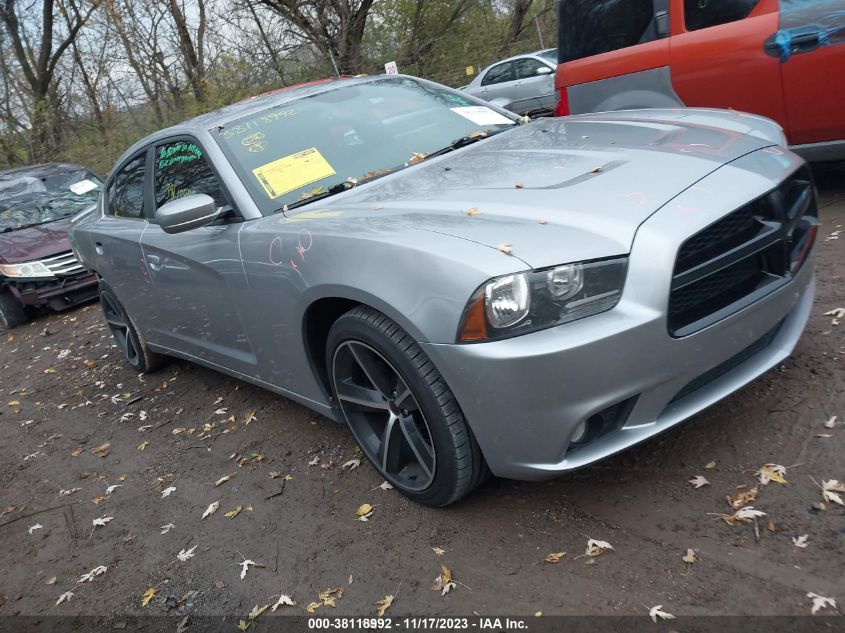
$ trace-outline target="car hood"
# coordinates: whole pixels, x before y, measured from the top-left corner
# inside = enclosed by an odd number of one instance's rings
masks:
[[[285,214],[293,218],[329,210],[346,217],[366,216],[369,224],[394,224],[451,236],[494,248],[509,244],[513,254],[534,269],[560,264],[628,253],[638,226],[662,206],[721,166],[744,155],[776,143],[764,134],[754,134],[754,120],[719,128],[719,124],[730,121],[728,112],[674,111],[615,114],[538,120],[327,199],[325,203],[306,205]]]
[[[0,233],[0,261],[10,264],[41,259],[71,250],[68,238],[68,231],[71,226],[71,218],[67,217],[44,224],[10,232]]]

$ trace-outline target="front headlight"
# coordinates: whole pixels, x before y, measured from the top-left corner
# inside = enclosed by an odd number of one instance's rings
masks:
[[[623,289],[627,264],[627,257],[606,260],[567,264],[544,270],[524,272],[495,278],[482,285],[473,295],[463,315],[458,338],[459,342],[474,342],[507,338],[551,327],[610,310],[618,303]]]
[[[16,264],[0,264],[0,274],[12,278],[45,278],[54,277],[54,274],[41,262],[35,261]]]

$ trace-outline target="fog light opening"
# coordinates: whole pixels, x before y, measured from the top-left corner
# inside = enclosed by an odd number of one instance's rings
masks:
[[[575,429],[570,438],[570,444],[576,444],[581,443],[586,436],[587,432],[587,426],[585,421],[582,421]]]

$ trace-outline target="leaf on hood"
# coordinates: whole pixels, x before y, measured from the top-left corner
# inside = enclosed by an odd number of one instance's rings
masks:
[[[519,182],[515,183],[515,188],[519,189],[523,189],[525,185],[524,184],[523,182]]]
[[[658,618],[667,620],[670,619],[675,619],[676,616],[666,612],[662,611],[663,605],[658,605],[653,607],[649,611],[649,615],[654,623],[657,623]]]
[[[682,560],[687,564],[692,565],[696,560],[696,555],[693,549],[688,548],[684,556],[682,556]]]
[[[838,493],[845,493],[845,483],[841,483],[837,480],[828,480],[822,482],[822,492],[824,500],[832,503],[836,503],[840,505],[845,505],[842,498]]]
[[[142,607],[146,607],[152,599],[157,593],[158,590],[154,587],[149,587],[142,596],[141,605]]]
[[[805,534],[792,538],[793,544],[797,547],[802,548],[806,548],[808,545],[808,534]]]
[[[726,495],[726,499],[731,508],[735,510],[739,509],[755,501],[758,493],[758,489],[755,485],[755,487],[747,491],[738,494],[734,496]]]
[[[501,243],[496,246],[497,250],[507,255],[512,255],[512,245],[508,243]]]
[[[698,475],[692,479],[687,482],[691,484],[697,489],[710,484],[710,483],[704,476]]]
[[[283,606],[296,606],[297,603],[290,596],[283,594],[281,594],[276,602],[271,609],[274,612],[279,608]]]
[[[456,587],[456,584],[452,577],[451,571],[446,565],[441,565],[441,572],[435,578],[431,590],[440,592],[441,596],[445,596],[448,592]]]
[[[198,545],[196,545],[188,549],[182,549],[177,555],[177,559],[183,562],[187,561],[194,556],[195,551]]]
[[[547,554],[544,558],[544,561],[548,563],[555,564],[559,562],[566,554],[566,552],[556,552]]]
[[[54,606],[58,606],[60,604],[64,602],[70,601],[75,594],[71,591],[67,591],[59,596]]]
[[[167,497],[171,494],[176,491],[176,487],[175,486],[171,486],[166,488],[161,492],[161,497],[162,499]]]
[[[213,514],[218,510],[220,505],[219,501],[215,501],[209,505],[200,519],[204,519],[209,516]]]
[[[263,613],[272,605],[268,604],[263,606],[255,605],[249,613],[247,618],[252,621],[256,619]]]
[[[772,481],[782,484],[786,484],[785,476],[786,472],[786,468],[782,465],[766,463],[754,474],[758,475],[760,483],[765,485]]]
[[[93,519],[92,523],[95,528],[99,526],[105,526],[108,522],[112,521],[114,517],[104,516],[100,518]]]
[[[81,584],[87,582],[91,582],[97,576],[101,575],[107,571],[107,567],[103,566],[99,566],[92,569],[89,573],[83,574],[77,582],[77,584]]]
[[[468,209],[465,213],[469,216],[475,216],[480,214],[480,211],[476,208],[472,208]]]
[[[231,511],[225,513],[224,516],[230,519],[234,518],[240,514],[243,509],[243,505],[239,505]]]
[[[359,467],[361,463],[361,459],[351,459],[343,464],[341,467],[344,469],[351,471]]]
[[[610,550],[614,550],[614,547],[607,542],[592,539],[588,539],[585,555],[591,557],[598,556]]]
[[[383,617],[388,608],[390,608],[395,598],[393,595],[386,595],[380,600],[376,602],[377,608],[376,612],[378,617]]]
[[[811,612],[814,616],[820,609],[830,607],[834,609],[837,608],[835,599],[824,597],[818,594],[809,591],[806,596],[811,599],[813,603]]]

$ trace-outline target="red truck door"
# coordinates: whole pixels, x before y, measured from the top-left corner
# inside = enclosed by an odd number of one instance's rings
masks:
[[[779,29],[767,42],[767,52],[779,60],[784,88],[790,143],[795,144],[806,144],[845,139],[845,89],[841,83],[845,72],[845,0],[821,0],[816,2],[781,0]]]
[[[672,84],[678,96],[687,106],[728,108],[762,115],[772,118],[788,131],[788,121],[781,80],[781,62],[766,51],[766,40],[778,30],[778,0],[673,0],[670,10],[672,29],[670,56]]]

